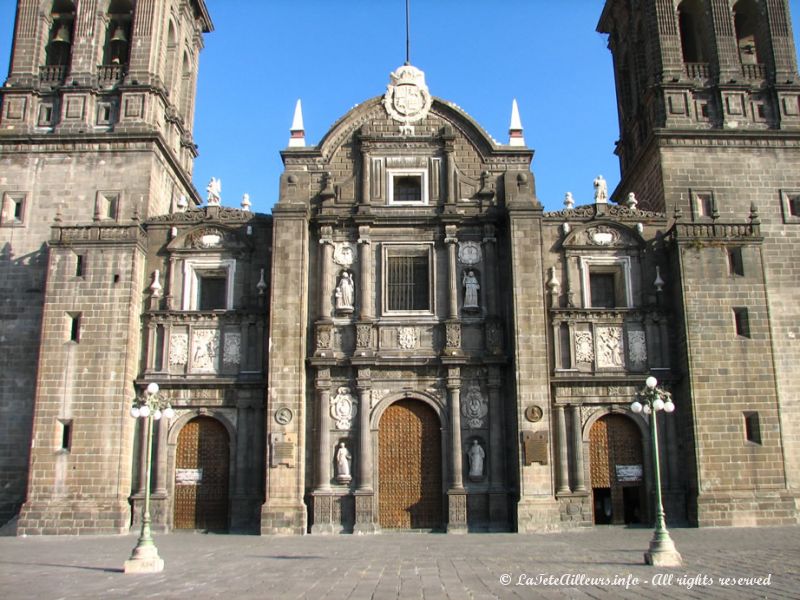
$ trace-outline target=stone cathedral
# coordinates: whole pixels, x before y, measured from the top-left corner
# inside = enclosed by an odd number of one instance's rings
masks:
[[[629,408],[650,374],[672,393],[678,410],[659,419],[664,500],[669,522],[703,526],[797,524],[800,513],[800,390],[791,373],[800,362],[800,83],[787,0],[607,0],[597,23],[613,55],[619,114],[621,182],[612,192],[598,175],[592,202],[579,206],[568,194],[562,211],[543,211],[515,105],[507,143],[498,143],[455,103],[434,96],[421,69],[406,63],[387,75],[387,86],[340,118],[316,145],[307,145],[299,105],[283,157],[280,193],[271,215],[222,206],[217,180],[201,195],[191,183],[196,77],[203,40],[214,28],[203,0],[18,0],[10,73],[0,93],[0,521],[25,534],[125,533],[141,519],[150,454],[153,520],[156,528],[293,534],[372,533],[395,530],[527,532],[599,524],[648,524],[655,514],[650,418]],[[128,415],[134,398],[155,381],[175,415],[157,420],[149,449],[142,421]]]

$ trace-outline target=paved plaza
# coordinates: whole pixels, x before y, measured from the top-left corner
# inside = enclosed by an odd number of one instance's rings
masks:
[[[616,527],[603,527],[551,534],[476,534],[458,537],[441,534],[387,534],[372,536],[309,536],[297,537],[214,535],[179,533],[155,536],[166,565],[164,573],[149,575],[123,575],[122,566],[136,542],[136,536],[0,538],[0,595],[9,600],[150,598],[231,599],[313,598],[354,599],[426,598],[435,599],[540,598],[800,598],[800,528],[716,529],[675,529],[671,532],[686,566],[679,569],[659,569],[642,565],[642,555],[651,536],[651,530]]]

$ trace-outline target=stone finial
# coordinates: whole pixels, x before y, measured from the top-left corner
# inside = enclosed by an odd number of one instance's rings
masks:
[[[290,147],[306,147],[304,124],[303,123],[302,107],[301,100],[298,98],[295,108],[293,119],[290,130],[290,137],[288,145]]]
[[[262,267],[260,270],[260,277],[259,281],[256,286],[258,290],[258,296],[264,296],[267,288],[267,285],[265,281],[265,271]]]
[[[751,202],[750,209],[749,220],[754,224],[759,224],[760,220],[758,208],[755,202]]]
[[[573,196],[571,192],[566,192],[563,204],[566,209],[572,209],[574,206],[574,200]]]
[[[626,204],[627,207],[631,209],[635,209],[638,205],[638,201],[635,196],[635,192],[630,192],[627,197]]]
[[[186,196],[182,194],[179,198],[176,204],[176,207],[180,210],[178,211],[183,211],[187,209],[188,207],[188,202]]]
[[[207,201],[209,206],[219,206],[221,201],[221,180],[215,177],[212,177],[206,189],[208,194]]]
[[[244,193],[242,199],[241,204],[242,210],[246,211],[250,211],[251,205],[250,197],[248,193]]]
[[[151,284],[149,288],[151,292],[152,298],[157,298],[161,296],[162,290],[162,285],[160,282],[160,271],[156,269],[153,273],[153,279]]]
[[[565,221],[562,225],[561,228],[562,231],[565,236],[569,234],[571,230],[571,227],[569,223]]]
[[[654,287],[655,287],[657,292],[662,293],[665,282],[660,273],[660,267],[656,265],[656,277],[653,283]]]
[[[523,129],[519,113],[519,111],[516,99],[513,99],[512,104],[511,119],[509,129],[509,146],[524,146],[526,145],[523,134]]]
[[[554,266],[549,268],[549,277],[546,286],[548,289],[548,293],[550,297],[550,307],[558,307],[558,298],[560,291],[560,282],[557,277],[556,272],[556,267]]]

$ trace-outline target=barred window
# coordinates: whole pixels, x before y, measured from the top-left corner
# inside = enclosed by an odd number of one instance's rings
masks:
[[[429,266],[427,251],[424,255],[388,256],[386,262],[387,277],[386,281],[387,301],[387,309],[391,311],[417,311],[430,310],[429,277]]]
[[[422,199],[422,179],[421,175],[407,175],[393,178],[393,201],[398,202],[420,202]]]

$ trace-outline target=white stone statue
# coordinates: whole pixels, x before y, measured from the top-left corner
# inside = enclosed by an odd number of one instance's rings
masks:
[[[485,452],[481,446],[477,439],[475,439],[468,451],[469,467],[469,477],[472,479],[481,479],[483,476],[483,472],[485,456]]]
[[[595,191],[594,196],[595,203],[607,203],[608,197],[607,183],[601,174],[594,179],[593,183]]]
[[[465,289],[464,300],[464,309],[474,310],[479,308],[479,296],[478,296],[480,285],[473,271],[469,270],[464,272],[462,283]]]
[[[209,205],[219,205],[221,200],[221,182],[218,178],[212,177],[206,189],[207,189],[208,195],[207,200]]]
[[[354,283],[351,275],[349,272],[345,271],[342,275],[335,291],[335,308],[340,311],[347,312],[352,312],[354,305]]]
[[[346,447],[345,442],[340,442],[339,447],[336,453],[336,480],[342,483],[348,483],[352,480],[350,465],[350,460],[352,459],[352,455]]]

